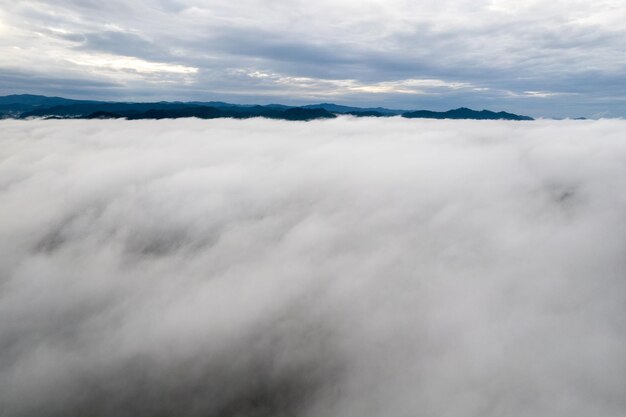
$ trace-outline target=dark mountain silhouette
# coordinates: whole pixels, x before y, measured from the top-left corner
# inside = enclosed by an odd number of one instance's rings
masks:
[[[392,116],[392,115],[375,111],[369,110],[366,110],[362,111],[350,111],[342,114],[352,115],[358,117],[388,117]]]
[[[424,110],[422,110],[403,113],[401,117],[410,118],[448,119],[464,119],[487,120],[535,120],[528,116],[523,116],[505,112],[494,112],[487,110],[478,111],[467,108],[460,108],[443,112],[439,112]]]
[[[91,103],[73,103],[69,105],[56,105],[51,107],[39,108],[26,112],[21,115],[22,118],[33,117],[55,116],[76,117],[81,117],[99,111],[114,113],[138,113],[145,112],[149,110],[170,110],[179,109],[187,107],[197,107],[197,105],[186,103],[171,103],[165,102],[143,103],[120,103],[95,102]]]
[[[285,120],[309,120],[327,118],[335,118],[336,115],[324,109],[306,108],[301,108],[297,107],[295,108],[291,108],[283,111],[282,115]]]
[[[191,117],[204,119],[227,118],[247,119],[248,118],[261,117],[275,119],[308,121],[309,120],[335,118],[336,115],[323,109],[313,109],[295,108],[279,109],[267,108],[262,106],[246,107],[224,107],[220,108],[207,106],[190,107],[163,109],[150,109],[142,112],[133,110],[129,110],[117,112],[104,111],[100,110],[77,118],[96,119],[125,118],[130,120],[145,119],[171,119]]]
[[[62,105],[68,105],[82,103],[97,103],[93,101],[74,100],[58,97],[50,97],[35,95],[24,94],[22,95],[16,95],[0,96],[0,117],[18,117],[23,113],[42,108],[47,108]]]
[[[84,117],[86,119],[113,119],[122,118],[124,117],[119,114],[105,111],[96,111]],[[62,117],[55,116],[51,116],[47,118],[49,119],[53,119],[60,118]]]
[[[203,102],[199,101],[187,102],[112,102],[68,99],[60,97],[51,97],[32,95],[11,95],[0,97],[0,118],[29,118],[34,117],[57,118],[124,118],[132,120],[139,119],[157,119],[191,117],[207,119],[227,117],[232,118],[243,118],[260,117],[289,120],[310,120],[337,117],[335,115],[351,115],[357,117],[382,117],[401,116],[409,118],[458,119],[500,120],[534,120],[530,117],[504,112],[494,112],[487,110],[478,111],[465,108],[460,108],[443,112],[430,111],[426,110],[412,111],[382,108],[363,108],[327,103],[312,104],[303,106],[291,106],[280,104],[257,105],[243,104],[235,104],[218,101]]]
[[[30,106],[45,106],[49,107],[57,105],[67,105],[75,103],[94,103],[98,101],[86,100],[77,100],[58,97],[50,97],[37,95],[24,94],[20,95],[14,95],[0,96],[0,105],[20,104]]]

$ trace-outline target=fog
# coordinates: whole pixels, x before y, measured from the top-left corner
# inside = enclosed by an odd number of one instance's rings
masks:
[[[624,416],[626,408],[626,120],[506,122],[342,118],[304,123],[266,120],[60,121],[0,121],[0,416],[62,416],[379,417]]]

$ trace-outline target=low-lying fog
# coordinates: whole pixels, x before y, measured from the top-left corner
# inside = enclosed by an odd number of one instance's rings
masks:
[[[0,415],[7,416],[407,417],[624,417],[626,406],[626,120],[498,122],[342,118],[308,123],[264,120],[72,121],[0,121]]]

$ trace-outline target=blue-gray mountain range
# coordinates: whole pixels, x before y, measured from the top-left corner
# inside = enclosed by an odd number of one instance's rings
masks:
[[[466,108],[460,108],[442,112],[423,110],[411,111],[378,107],[374,108],[363,108],[327,103],[313,104],[301,106],[289,106],[280,104],[258,105],[250,105],[234,104],[217,101],[201,102],[111,102],[88,100],[77,100],[58,97],[50,97],[35,95],[9,95],[0,97],[0,118],[66,118],[93,119],[100,118],[153,119],[192,117],[208,119],[217,118],[241,118],[262,117],[289,120],[307,120],[333,118],[339,115],[351,115],[359,117],[379,117],[400,116],[408,118],[455,119],[503,120],[534,120],[530,117],[501,111],[497,112],[486,110],[478,111]]]

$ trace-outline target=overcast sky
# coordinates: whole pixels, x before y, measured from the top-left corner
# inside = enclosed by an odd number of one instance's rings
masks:
[[[622,0],[557,0],[553,1],[517,0],[294,0],[288,1],[266,0],[56,0],[52,1],[0,0],[0,94],[29,93],[85,98],[125,100],[224,100],[242,102],[299,104],[326,101],[357,105],[381,105],[387,107],[445,109],[462,106],[514,111],[537,116],[626,116],[626,3]]]

